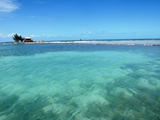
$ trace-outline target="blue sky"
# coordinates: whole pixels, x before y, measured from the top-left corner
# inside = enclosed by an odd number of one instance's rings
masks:
[[[13,41],[12,38],[13,34],[16,33],[24,37],[29,36],[33,38],[33,40],[63,40],[96,39],[130,39],[137,38],[160,38],[160,0],[0,0],[0,41]]]

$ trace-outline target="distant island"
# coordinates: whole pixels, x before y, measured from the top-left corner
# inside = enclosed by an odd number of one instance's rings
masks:
[[[15,42],[15,43],[19,43],[19,42],[23,43],[28,42],[35,42],[30,38],[32,37],[23,37],[20,35],[18,35],[17,33],[12,36],[14,37],[12,37]]]
[[[36,41],[33,41],[31,37],[23,37],[20,35],[18,35],[17,33],[13,35],[13,40],[14,40],[13,44],[20,44],[18,43],[23,44],[92,44],[96,45],[100,44],[111,45],[137,45],[152,46],[160,46],[160,39],[151,39],[153,40],[149,39],[113,39],[99,40],[101,39],[95,40],[81,40],[83,39],[77,40],[69,40],[53,41],[49,41],[39,40],[35,42]]]

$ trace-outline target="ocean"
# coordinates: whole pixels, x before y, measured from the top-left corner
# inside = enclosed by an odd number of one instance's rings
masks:
[[[127,45],[114,45],[92,44],[0,44],[0,120],[159,120],[160,118],[160,46],[151,46],[135,45],[131,46]]]

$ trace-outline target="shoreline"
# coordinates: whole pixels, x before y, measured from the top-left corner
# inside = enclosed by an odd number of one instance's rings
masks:
[[[86,41],[88,40],[84,41],[86,40],[82,41],[73,41],[69,40],[71,41],[43,41],[27,42],[18,43],[14,42],[0,42],[0,44],[91,44],[96,45],[100,44],[104,45],[102,44],[107,45],[136,45],[151,46],[160,46],[160,40],[128,40],[116,41],[118,40],[112,41],[98,41],[94,40]]]
[[[61,41],[45,42],[46,41],[41,42],[37,41],[38,42],[26,42],[22,44],[92,44],[97,45],[97,44],[112,45],[137,45],[152,46],[160,46],[160,40],[142,40],[144,41],[140,40],[135,40],[127,41],[123,40],[125,41]]]

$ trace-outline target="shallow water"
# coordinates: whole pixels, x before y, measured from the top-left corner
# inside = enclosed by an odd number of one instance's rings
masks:
[[[0,120],[52,120],[50,119],[59,120],[133,120],[137,119],[142,120],[156,120],[160,119],[160,62],[160,47],[156,46],[143,46],[139,45],[135,46],[107,45],[97,45],[75,44],[45,44],[27,45],[24,44],[20,45],[0,45]]]

